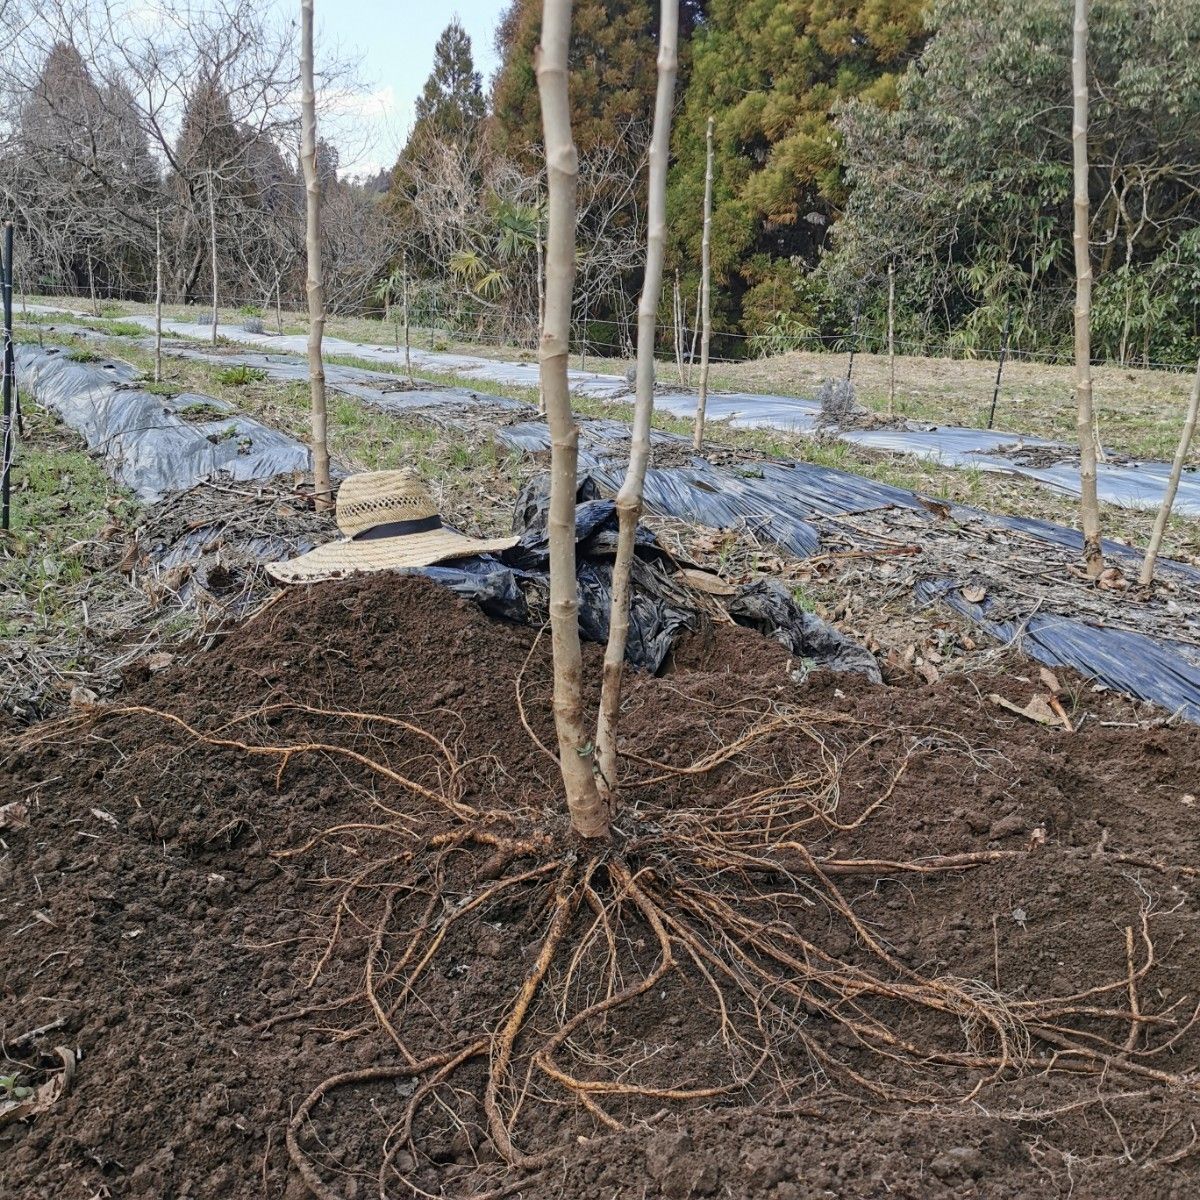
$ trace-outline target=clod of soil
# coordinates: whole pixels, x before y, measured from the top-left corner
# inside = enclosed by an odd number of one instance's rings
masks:
[[[0,1185],[18,1197],[499,1196],[549,1197],[1067,1196],[1191,1197],[1200,1183],[1197,1125],[1197,821],[1194,797],[1200,729],[1139,727],[1121,701],[1067,688],[1073,734],[1042,727],[982,699],[994,692],[1023,705],[1032,685],[1010,676],[899,691],[828,675],[793,684],[782,652],[746,631],[724,630],[680,648],[669,674],[628,685],[622,810],[612,846],[580,845],[566,830],[552,748],[548,638],[494,621],[423,580],[376,577],[289,593],[211,649],[150,676],[120,704],[87,709],[26,731],[0,759],[0,802],[23,805],[4,829],[2,1074],[34,1089],[61,1073],[60,1045],[79,1060],[69,1088],[37,1115],[0,1125]],[[585,648],[589,678],[598,678],[598,648]]]

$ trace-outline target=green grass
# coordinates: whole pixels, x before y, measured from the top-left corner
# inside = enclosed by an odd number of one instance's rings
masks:
[[[241,387],[253,383],[261,382],[267,378],[267,373],[260,369],[238,364],[227,368],[221,369],[217,374],[218,381],[226,386]]]
[[[77,438],[31,404],[26,410],[26,437],[19,442],[12,475],[11,532],[0,536],[0,638],[31,634],[78,633],[84,617],[79,598],[70,590],[90,576],[95,538],[108,528],[120,528],[132,521],[138,507],[130,495],[111,481],[100,464],[79,447]],[[110,580],[112,586],[125,586],[118,580]]]
[[[202,422],[218,419],[227,414],[218,406],[202,401],[198,401],[189,404],[180,409],[176,410],[176,415],[187,421]]]
[[[96,352],[86,347],[82,347],[73,350],[66,356],[72,361],[80,363],[90,363],[101,361],[103,356]]]

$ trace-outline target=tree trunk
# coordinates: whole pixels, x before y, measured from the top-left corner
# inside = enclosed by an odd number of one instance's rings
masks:
[[[687,380],[687,387],[691,386],[700,334],[701,314],[702,282],[697,284],[697,291],[695,304],[691,343],[688,357]]]
[[[1153,579],[1156,560],[1170,515],[1183,468],[1185,464],[1200,412],[1200,362],[1198,362],[1184,424],[1173,462],[1169,480],[1157,515],[1139,577],[1139,583],[1147,587]]]
[[[309,314],[308,356],[311,408],[314,502],[318,510],[328,509],[333,504],[327,439],[326,399],[322,347],[325,313],[323,277],[321,260],[320,185],[316,159],[316,123],[313,52],[313,0],[301,0],[302,33],[300,58],[302,97],[301,157],[306,191],[306,230],[307,294]]]
[[[1090,578],[1098,577],[1103,569],[1103,561],[1097,491],[1090,348],[1090,320],[1092,273],[1090,257],[1087,134],[1088,111],[1087,68],[1088,0],[1075,0],[1075,10],[1072,68],[1074,104],[1072,136],[1074,173],[1074,247],[1076,267],[1075,359],[1077,415],[1077,435],[1080,451],[1081,515],[1086,569]]]
[[[161,382],[162,372],[162,296],[163,292],[162,263],[161,212],[156,208],[155,217],[156,247],[156,284],[155,317],[154,382]]]
[[[413,380],[411,357],[410,326],[409,289],[406,261],[406,255],[402,266],[402,313],[404,329],[404,345],[406,370],[408,381],[412,386]]]
[[[210,248],[212,303],[211,322],[211,341],[213,346],[217,346],[218,336],[219,308],[217,234],[214,186],[211,168],[208,174],[208,201],[210,224]]]
[[[550,607],[554,672],[554,713],[561,771],[573,828],[586,839],[607,837],[611,816],[598,791],[593,766],[593,746],[585,730],[582,690],[582,663],[578,624],[575,530],[578,434],[571,407],[567,373],[575,260],[577,155],[572,136],[568,92],[568,56],[571,20],[571,0],[543,0],[541,41],[536,58],[536,73],[541,106],[548,179],[545,314],[539,349],[540,373],[551,436],[551,483],[549,517]]]
[[[674,331],[674,350],[676,359],[678,379],[681,387],[685,385],[684,362],[684,347],[683,306],[679,271],[676,267],[673,284],[672,304]]]
[[[545,305],[544,260],[542,232],[542,218],[539,212],[535,225],[536,248],[537,292],[538,309],[537,314],[537,326],[540,336],[545,324]],[[546,411],[545,393],[539,371],[538,398],[538,414],[545,417]]]
[[[632,563],[636,528],[643,506],[643,486],[650,453],[650,430],[654,399],[655,331],[662,282],[666,221],[666,184],[670,145],[670,128],[677,63],[678,0],[661,0],[657,90],[648,169],[648,242],[643,286],[639,308],[635,409],[631,435],[630,461],[616,501],[619,524],[618,547],[613,569],[610,627],[604,662],[602,690],[597,735],[600,782],[613,808],[617,787],[617,761],[616,738],[619,720],[622,676],[629,625]]]
[[[90,250],[88,252],[87,261],[89,285],[89,290],[93,313],[97,318],[100,314],[100,308],[96,291],[92,256]]]
[[[894,329],[895,285],[894,263],[888,262],[888,306],[887,329],[889,369],[889,393],[887,413],[889,417],[895,416],[895,352]]]
[[[701,260],[701,356],[698,394],[693,443],[694,448],[698,453],[703,446],[708,386],[711,331],[711,232],[713,177],[713,144],[714,118],[710,116],[707,123],[706,142],[706,162]]]

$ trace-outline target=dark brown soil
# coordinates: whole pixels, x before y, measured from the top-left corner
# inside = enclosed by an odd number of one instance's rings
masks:
[[[9,1073],[33,1085],[53,1077],[60,1045],[79,1055],[72,1087],[49,1111],[0,1127],[0,1188],[11,1197],[301,1197],[310,1193],[296,1162],[309,1163],[317,1186],[340,1198],[376,1196],[385,1152],[387,1195],[474,1195],[507,1185],[529,1200],[670,1197],[1188,1197],[1200,1187],[1196,1094],[1200,1039],[1187,1025],[1200,993],[1197,893],[1199,729],[1139,725],[1131,708],[1081,687],[1065,699],[1076,733],[1041,727],[987,701],[992,692],[1024,705],[1036,688],[1018,677],[954,679],[903,691],[825,675],[794,685],[781,650],[745,631],[721,628],[680,648],[666,676],[627,686],[625,807],[618,823],[620,852],[664,898],[695,879],[643,852],[661,825],[694,817],[701,835],[752,792],[773,792],[768,825],[781,840],[793,822],[818,860],[880,865],[835,877],[857,927],[802,873],[714,870],[708,888],[748,915],[773,910],[833,961],[893,980],[965,980],[1011,1007],[1102,988],[1093,1003],[1109,1016],[1063,1015],[1064,1033],[1105,1053],[1104,1070],[1035,1036],[1025,1059],[994,1078],[961,1060],[879,1055],[820,1005],[777,1000],[762,1009],[773,1051],[769,1066],[731,1087],[731,1065],[752,1056],[754,1016],[729,987],[730,1026],[721,1033],[713,988],[683,954],[658,988],[577,1032],[557,1055],[578,1079],[636,1082],[640,1096],[598,1095],[617,1132],[528,1062],[569,1010],[647,975],[655,937],[626,914],[609,930],[620,977],[593,971],[604,928],[584,906],[523,1032],[503,1102],[518,1150],[551,1158],[526,1174],[507,1171],[486,1135],[480,1105],[486,1060],[469,1060],[417,1110],[411,1147],[396,1130],[416,1086],[364,993],[366,963],[392,984],[413,929],[446,930],[413,1001],[395,1012],[397,1038],[419,1058],[464,1046],[504,1022],[545,938],[554,897],[542,879],[506,885],[540,860],[436,847],[458,818],[364,766],[363,758],[492,813],[489,830],[544,838],[545,856],[587,858],[564,832],[556,767],[521,725],[516,678],[533,733],[550,746],[548,639],[496,622],[424,581],[385,577],[289,593],[214,649],[145,680],[125,701],[179,716],[204,735],[259,746],[318,742],[338,748],[281,756],[207,744],[153,713],[100,709],[33,730],[0,760],[0,804],[23,801],[29,821],[0,829],[5,884],[0,895],[0,1033]],[[861,1010],[911,1043],[958,1052],[982,1038],[942,1014],[898,999]],[[967,871],[898,874],[886,864],[998,850],[1021,852]],[[271,706],[286,704],[399,717],[437,735],[463,769],[452,779],[444,753],[410,729]],[[358,1070],[314,1104],[290,1155],[284,1134],[303,1100],[329,1076]],[[1141,1027],[1129,1051],[1126,928],[1134,931]],[[776,717],[739,755],[702,773],[679,773]],[[708,1099],[671,1099],[650,1091],[724,1086]],[[467,910],[493,879],[508,889]],[[598,650],[587,647],[588,677],[598,677]],[[871,938],[896,966],[885,971]]]

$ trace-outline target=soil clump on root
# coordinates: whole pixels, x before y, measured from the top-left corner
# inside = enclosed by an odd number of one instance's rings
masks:
[[[0,796],[21,805],[4,829],[2,1073],[31,1088],[56,1078],[63,1046],[79,1059],[68,1088],[37,1116],[0,1125],[0,1180],[14,1196],[546,1197],[739,1196],[1192,1196],[1200,1179],[1197,909],[1196,728],[1139,726],[1125,702],[1078,687],[1067,696],[1074,733],[1041,727],[984,699],[1029,700],[1030,682],[1009,676],[894,690],[831,674],[793,683],[784,651],[745,631],[722,629],[680,647],[669,674],[628,683],[621,810],[610,846],[581,844],[567,829],[551,747],[549,638],[496,621],[425,580],[378,577],[289,592],[210,651],[148,679],[123,700],[28,730],[0,759]],[[597,647],[585,647],[588,678],[599,679]]]

